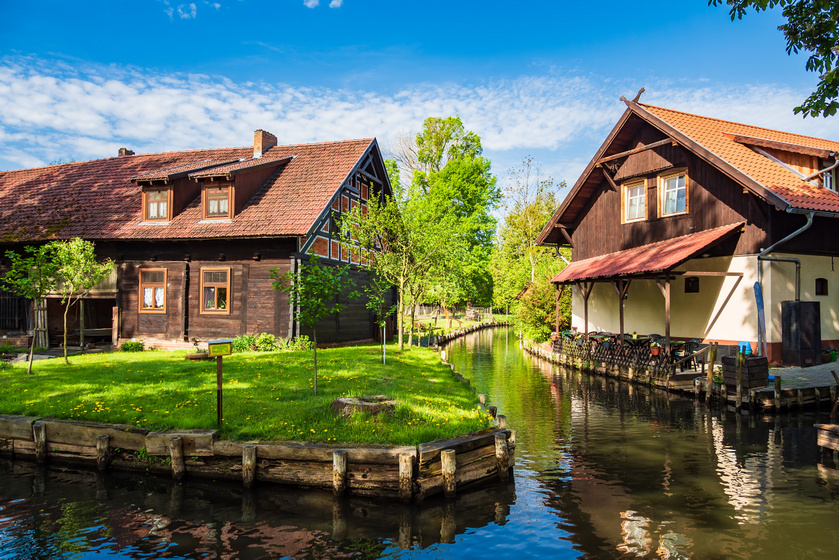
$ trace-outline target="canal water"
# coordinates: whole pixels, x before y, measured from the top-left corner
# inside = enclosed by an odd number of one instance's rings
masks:
[[[515,481],[460,494],[455,501],[431,500],[419,505],[401,505],[354,498],[335,500],[329,492],[304,492],[265,486],[249,492],[234,484],[191,481],[176,485],[167,479],[52,467],[43,469],[24,462],[0,462],[0,558],[382,558],[727,558],[835,558],[839,552],[839,471],[821,463],[813,423],[826,421],[829,410],[774,416],[744,415],[705,406],[690,399],[548,365],[523,354],[512,330],[497,329],[475,332],[448,345],[449,361],[504,414],[517,434]]]

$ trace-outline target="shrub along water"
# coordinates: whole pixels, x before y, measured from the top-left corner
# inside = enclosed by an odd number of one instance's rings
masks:
[[[429,349],[388,349],[388,364],[381,364],[380,349],[376,344],[321,350],[319,369],[320,394],[312,394],[312,355],[307,351],[237,353],[224,358],[224,420],[220,437],[233,440],[295,441],[411,445],[478,430],[492,425],[489,415],[477,406],[476,394],[464,384]],[[151,430],[216,428],[216,386],[215,363],[186,361],[184,352],[147,351],[78,355],[68,367],[59,360],[47,360],[30,376],[19,366],[0,371],[4,391],[0,393],[0,413],[108,423],[131,424]],[[385,394],[399,401],[393,415],[370,416],[359,413],[347,419],[334,415],[328,406],[338,397]]]

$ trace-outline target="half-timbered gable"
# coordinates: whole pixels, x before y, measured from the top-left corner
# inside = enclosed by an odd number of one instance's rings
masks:
[[[830,298],[825,287],[839,282],[831,263],[839,251],[832,239],[839,230],[839,195],[836,191],[839,142],[792,134],[645,105],[626,100],[627,109],[538,238],[540,244],[571,245],[574,262],[553,279],[559,285],[574,285],[574,325],[585,331],[667,332],[675,337],[732,342],[750,340],[779,362],[784,328],[781,316],[782,302],[812,300],[821,304],[821,346],[839,344],[839,322],[836,318],[836,298]],[[759,327],[753,287],[757,282],[766,301],[767,325]]]
[[[376,139],[278,146],[275,136],[257,129],[253,147],[187,151],[136,155],[121,149],[121,157],[0,173],[0,241],[5,249],[21,250],[27,244],[79,237],[96,242],[98,256],[112,258],[118,269],[110,290],[97,292],[98,301],[76,310],[75,328],[81,327],[81,312],[87,333],[111,335],[114,324],[119,338],[142,338],[156,345],[175,345],[190,341],[266,332],[285,337],[306,334],[294,320],[294,302],[273,287],[272,270],[298,273],[314,253],[327,266],[350,263],[358,285],[367,282],[366,257],[339,235],[337,225],[344,210],[391,192]],[[319,338],[324,341],[356,340],[375,336],[373,318],[362,302],[350,302],[345,312],[324,321]],[[31,317],[7,317],[3,322],[25,332],[31,327]],[[19,314],[21,301],[5,296],[4,315]],[[57,330],[61,324],[52,320],[50,330]]]

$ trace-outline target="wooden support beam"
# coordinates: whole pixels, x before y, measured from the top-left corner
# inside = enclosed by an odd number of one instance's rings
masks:
[[[242,472],[243,484],[245,488],[252,488],[255,478],[257,449],[255,445],[244,445],[242,448]]]
[[[579,285],[584,301],[584,334],[587,338],[588,334],[588,303],[589,297],[593,288],[594,282],[583,282],[579,284]]]
[[[605,166],[601,166],[602,172],[613,191],[619,192],[619,188],[612,177],[610,175],[608,170]]]
[[[622,343],[624,340],[624,309],[623,300],[627,293],[631,280],[627,279],[612,280],[613,287],[618,297],[619,309],[619,339]]]
[[[711,277],[743,277],[745,273],[739,272],[725,272],[703,271],[671,271],[671,274],[682,276]]]
[[[568,245],[572,247],[573,249],[573,244],[572,239],[569,233],[568,232],[566,227],[562,226],[559,229],[562,234],[568,243]]]
[[[170,455],[173,479],[179,481],[183,479],[185,471],[183,440],[180,436],[173,436],[168,439],[168,444]]]
[[[98,470],[102,471],[107,470],[110,460],[110,435],[100,435],[96,437],[97,465]]]
[[[46,424],[39,422],[32,423],[33,436],[35,447],[36,462],[41,463],[46,462],[47,458]]]
[[[665,299],[665,348],[669,353],[670,349],[670,336],[671,314],[671,287],[669,275],[664,277],[664,284],[662,284],[661,280],[657,279],[656,283]]]
[[[637,147],[633,149],[600,158],[597,163],[600,164],[625,157],[651,149],[669,144],[672,145],[677,143],[672,138],[666,138],[666,139]]]

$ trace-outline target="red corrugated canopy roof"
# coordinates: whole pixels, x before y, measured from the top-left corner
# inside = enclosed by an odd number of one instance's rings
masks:
[[[550,281],[554,283],[564,283],[581,280],[664,271],[675,267],[731,234],[743,226],[744,222],[736,223],[629,249],[574,262],[569,265]]]

